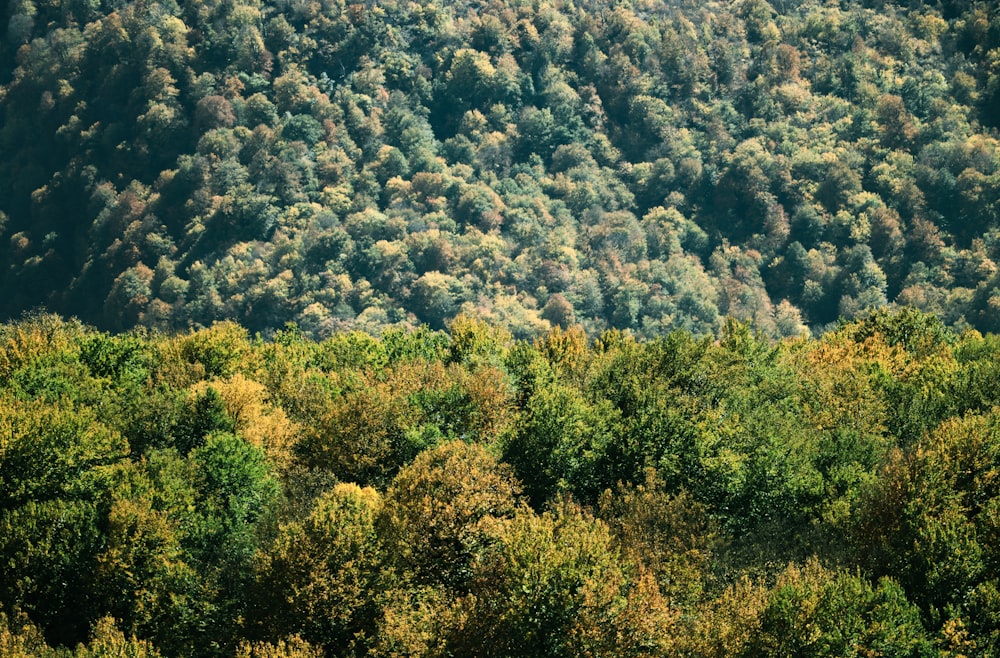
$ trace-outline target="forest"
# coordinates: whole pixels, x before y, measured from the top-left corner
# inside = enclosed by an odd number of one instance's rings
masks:
[[[342,0],[3,0],[0,11],[0,234],[0,319],[15,321],[26,311],[46,309],[110,332],[142,327],[183,332],[229,319],[269,337],[290,321],[319,341],[338,331],[441,328],[459,314],[484,319],[529,342],[556,327],[582,326],[590,336],[621,328],[650,339],[680,328],[697,336],[721,333],[727,317],[745,321],[774,338],[820,333],[884,305],[897,304],[936,314],[955,330],[1000,331],[1000,13],[996,0],[618,0],[398,0],[346,2]]]
[[[340,332],[316,342],[291,325],[266,341],[231,322],[171,335],[141,329],[114,335],[50,315],[34,315],[0,327],[0,653],[9,658],[167,657],[316,658],[321,656],[810,657],[993,657],[1000,647],[1000,338],[970,330],[958,334],[935,317],[913,310],[874,313],[813,338],[774,340],[732,319],[717,340],[678,330],[648,341],[614,328],[589,341],[580,328],[555,329],[529,342],[474,317],[459,315],[445,331]]]
[[[1000,658],[1000,4],[995,0],[268,0],[0,0],[0,655],[13,658],[628,657],[673,658]]]

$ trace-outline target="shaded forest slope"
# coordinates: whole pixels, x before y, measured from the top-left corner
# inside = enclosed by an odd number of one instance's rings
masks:
[[[607,328],[630,328],[649,337],[674,328],[717,333],[726,315],[749,320],[772,336],[795,335],[894,301],[937,313],[950,325],[999,330],[1000,204],[1000,18],[995,1],[776,1],[484,2],[205,1],[11,0],[0,6],[5,28],[0,49],[0,317],[41,305],[111,330],[141,325],[178,329],[228,318],[267,333],[293,320],[310,335],[423,323],[439,329],[460,311],[490,320],[525,338],[578,321],[592,336]]]

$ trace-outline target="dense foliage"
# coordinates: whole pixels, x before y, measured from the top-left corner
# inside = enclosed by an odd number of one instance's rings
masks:
[[[556,329],[530,344],[462,315],[444,332],[338,333],[319,343],[290,328],[263,342],[232,323],[171,337],[137,332],[114,336],[47,315],[0,327],[0,650],[4,656],[686,656],[729,658],[735,656],[998,656],[1000,644],[1000,339],[971,331],[956,335],[930,315],[878,313],[815,338],[774,343],[733,322],[717,342],[680,331],[646,342],[612,329],[589,343],[579,328]]]
[[[438,330],[459,311],[488,319],[527,339],[580,322],[592,336],[608,328],[628,328],[650,337],[678,327],[700,335],[719,331],[726,315],[753,322],[771,336],[793,336],[894,301],[938,313],[948,325],[1000,331],[1000,143],[1000,14],[995,0],[693,0],[604,2],[559,0],[419,1],[263,0],[10,0],[0,5],[5,27],[0,48],[0,318],[42,305],[112,331],[142,325],[178,330],[233,318],[254,331],[271,332],[293,319],[308,335],[324,338],[334,330],[427,324]]]

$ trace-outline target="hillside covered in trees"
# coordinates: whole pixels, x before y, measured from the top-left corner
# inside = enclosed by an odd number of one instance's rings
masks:
[[[717,341],[680,331],[646,342],[612,329],[589,343],[579,329],[555,330],[530,343],[462,315],[445,331],[338,333],[319,343],[288,329],[263,342],[232,323],[173,336],[136,332],[114,336],[47,315],[0,327],[0,653],[7,658],[195,656],[284,657],[355,656],[682,657],[996,657],[1000,651],[1000,339],[970,331],[955,335],[930,315],[878,313],[815,338],[774,343],[733,322]]]
[[[428,325],[436,330],[460,312],[487,320],[529,339],[579,322],[592,337],[611,327],[651,337],[679,327],[698,335],[720,332],[726,315],[751,322],[771,336],[794,336],[893,302],[936,313],[950,326],[1000,331],[1000,148],[1000,17],[996,0],[689,0],[610,2],[555,0],[345,2],[341,0],[5,0],[0,8],[0,318],[42,306],[110,331],[142,326],[182,330],[229,318],[268,336],[291,320],[313,338],[344,330]]]

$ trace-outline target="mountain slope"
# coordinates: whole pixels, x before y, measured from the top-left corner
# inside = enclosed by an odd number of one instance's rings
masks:
[[[439,328],[461,310],[494,321],[525,337],[577,321],[593,332],[613,326],[651,335],[673,328],[715,333],[726,315],[750,320],[772,335],[794,335],[893,301],[936,312],[949,323],[997,331],[1000,162],[995,126],[1000,120],[1000,20],[995,2],[625,2],[458,2],[36,2],[8,2],[0,79],[0,258],[3,317],[40,305],[115,330],[138,324],[176,329],[230,317],[264,333],[293,320],[309,333],[424,322]]]

